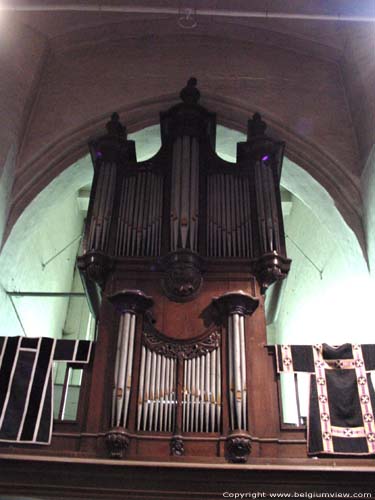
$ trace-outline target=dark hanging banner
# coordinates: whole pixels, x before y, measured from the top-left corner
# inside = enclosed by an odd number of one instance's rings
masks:
[[[52,365],[54,361],[60,361],[78,365],[87,364],[90,360],[92,341],[68,340],[59,340],[47,338],[0,337],[0,442],[11,442],[27,444],[50,444],[52,432],[53,416]]]
[[[366,344],[362,345],[348,343],[337,347],[333,347],[326,344],[318,344],[313,346],[303,345],[275,345],[278,373],[310,372],[310,406],[308,418],[308,454],[313,455],[323,454],[332,455],[362,455],[375,454],[375,424],[374,419],[375,397],[370,371],[375,369],[375,345]]]

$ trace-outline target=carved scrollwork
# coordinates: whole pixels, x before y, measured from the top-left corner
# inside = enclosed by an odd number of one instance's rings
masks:
[[[216,349],[220,346],[221,338],[221,333],[217,330],[211,331],[201,338],[185,341],[177,341],[169,338],[163,335],[150,325],[147,325],[143,333],[143,342],[150,350],[168,357],[184,359],[191,359],[208,353]]]

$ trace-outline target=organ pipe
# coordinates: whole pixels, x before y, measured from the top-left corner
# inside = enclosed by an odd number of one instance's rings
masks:
[[[112,163],[103,165],[99,172],[97,182],[95,197],[93,205],[87,246],[89,250],[93,250],[106,251],[108,241],[115,187],[116,177],[116,165]]]
[[[142,346],[141,361],[141,367],[139,377],[138,411],[137,420],[137,430],[141,431],[156,432],[171,432],[173,429],[174,416],[176,409],[176,367],[175,360],[164,355],[152,351],[145,346]],[[141,368],[145,365],[145,369]]]
[[[207,241],[207,252],[209,256],[216,257],[253,257],[251,226],[251,209],[249,187],[249,180],[247,176],[243,176],[230,174],[214,174],[208,176],[207,185],[207,229],[206,233]]]
[[[176,139],[173,145],[172,166],[172,184],[170,224],[170,229],[171,251],[188,248],[193,251],[198,251],[197,241],[198,231],[199,171],[199,145],[196,137],[185,135]]]
[[[220,348],[219,348],[200,356],[184,360],[183,374],[184,378],[184,411],[183,424],[182,428],[183,432],[215,432],[219,430],[221,425],[221,372],[219,359],[220,353]]]
[[[244,316],[238,313],[232,313],[228,319],[228,357],[229,379],[229,402],[230,424],[232,430],[247,430],[247,394],[246,371],[246,350],[244,330]]]
[[[114,385],[112,404],[112,418],[111,422],[113,427],[126,427],[128,415],[130,392],[131,388],[134,344],[134,337],[136,321],[135,314],[127,312],[121,315],[118,336],[117,348],[115,364]]]
[[[223,322],[227,324],[227,351],[226,355],[228,364],[228,393],[229,415],[229,427],[231,431],[248,431],[248,420],[247,416],[248,412],[247,383],[246,348],[245,327],[245,316],[250,315],[254,312],[258,305],[259,301],[253,297],[241,291],[227,293],[216,299],[213,300],[213,305],[217,310]],[[219,359],[219,366],[218,371],[220,371],[220,356]],[[220,400],[222,394],[217,398]]]
[[[138,174],[130,176],[124,176],[122,184],[116,238],[116,254],[119,256],[127,256],[131,257],[160,255],[162,206],[163,198],[163,181],[162,177],[150,172],[142,172]]]

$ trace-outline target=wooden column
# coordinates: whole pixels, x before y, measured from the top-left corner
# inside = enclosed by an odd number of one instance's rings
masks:
[[[136,355],[138,351],[136,345],[141,343],[135,341],[135,334],[140,331],[137,328],[137,320],[148,309],[153,305],[152,299],[138,290],[124,290],[113,294],[108,298],[120,315],[120,323],[118,332],[117,347],[113,373],[114,385],[109,391],[112,395],[111,427],[106,436],[106,443],[111,457],[119,458],[123,457],[129,444],[128,427],[134,428],[135,414],[137,410],[136,397],[138,367],[134,367],[134,359],[140,359]]]
[[[246,361],[246,347],[245,340],[241,331],[245,316],[253,314],[259,303],[258,299],[240,291],[238,292],[229,292],[214,300],[213,304],[218,310],[220,314],[222,322],[227,325],[227,354],[226,358],[228,363],[227,383],[228,389],[226,397],[229,415],[229,431],[227,435],[227,457],[230,462],[246,462],[251,450],[251,437],[249,432],[248,417],[248,389],[246,373],[248,369]]]

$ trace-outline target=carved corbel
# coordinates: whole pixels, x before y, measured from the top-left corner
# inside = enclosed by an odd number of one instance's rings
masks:
[[[261,288],[261,293],[263,296],[270,285],[287,277],[291,264],[291,260],[278,254],[274,250],[274,252],[262,255],[255,263],[254,267],[254,271]]]
[[[244,432],[234,432],[228,436],[226,443],[226,456],[228,461],[234,463],[246,463],[251,452],[251,438],[249,434]]]
[[[105,440],[108,451],[110,457],[120,459],[124,458],[127,449],[129,445],[129,439],[127,435],[122,428],[112,428],[105,436]]]
[[[203,260],[196,254],[188,250],[180,250],[171,253],[164,258],[161,263],[161,267],[165,274],[161,282],[162,288],[166,296],[171,300],[177,302],[187,302],[195,298],[198,294],[201,288],[203,281],[202,271],[203,267]]]
[[[100,251],[92,250],[77,258],[78,267],[83,274],[91,281],[99,285],[100,289],[104,289],[106,281],[108,277],[109,273],[113,267],[113,262],[110,257],[104,253]]]
[[[170,443],[171,455],[178,457],[183,456],[185,453],[183,438],[181,435],[174,435]]]

